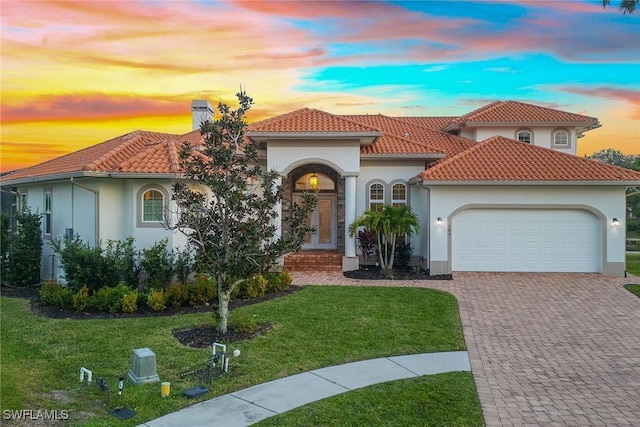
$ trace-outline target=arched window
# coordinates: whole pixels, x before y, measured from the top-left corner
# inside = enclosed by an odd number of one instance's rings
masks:
[[[160,222],[164,221],[164,196],[160,191],[153,189],[144,192],[142,196],[142,222]]]
[[[384,188],[383,184],[379,183],[374,183],[369,186],[369,209],[373,211],[382,211],[384,204]]]
[[[524,129],[518,131],[516,137],[517,135],[517,140],[523,142],[530,144],[533,142],[533,134],[530,130]]]
[[[398,206],[407,205],[407,186],[402,183],[397,183],[392,185],[392,195],[391,204],[394,206]]]
[[[559,130],[554,131],[553,138],[553,142],[555,146],[561,146],[565,147],[569,146],[569,133],[568,131],[563,129],[559,129]]]

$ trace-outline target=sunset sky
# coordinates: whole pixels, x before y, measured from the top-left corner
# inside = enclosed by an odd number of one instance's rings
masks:
[[[588,154],[610,147],[628,154],[640,154],[640,10],[631,15],[618,11],[618,0],[604,11],[599,0],[374,1],[186,1],[10,1],[0,2],[1,44],[1,171],[32,165],[138,129],[182,134],[191,130],[190,100],[207,98],[214,106],[220,101],[232,103],[241,84],[256,102],[248,117],[250,122],[304,107],[318,108],[335,114],[378,113],[389,115],[461,115],[494,100],[519,100],[600,118],[602,128],[588,132],[578,143],[578,155]]]

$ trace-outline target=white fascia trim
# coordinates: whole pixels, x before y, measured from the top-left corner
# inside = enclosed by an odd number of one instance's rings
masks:
[[[347,139],[356,139],[360,141],[360,144],[366,146],[372,144],[378,137],[382,136],[382,132],[325,132],[321,133],[301,132],[246,132],[244,135],[259,142],[266,141],[270,139],[291,140],[319,139],[326,140],[338,139],[342,140]]]
[[[107,177],[109,173],[101,172],[71,172],[59,174],[32,176],[12,180],[10,179],[0,181],[2,186],[11,186],[44,182],[50,182],[67,180],[71,178],[88,177]]]
[[[419,159],[441,159],[447,156],[444,154],[366,154],[364,155],[360,155],[361,159],[372,160],[386,160]]]
[[[469,122],[462,125],[465,127],[497,127],[495,126],[504,127],[511,127],[539,125],[543,126],[566,127],[583,127],[587,126],[591,128],[594,124],[590,122],[557,122],[552,122],[485,122]]]

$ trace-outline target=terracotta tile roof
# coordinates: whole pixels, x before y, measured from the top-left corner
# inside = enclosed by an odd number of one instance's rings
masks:
[[[450,157],[474,145],[474,141],[454,135],[431,129],[404,120],[383,115],[378,114],[376,115],[348,115],[340,116],[350,120],[364,124],[380,130],[386,135],[391,135],[410,140],[418,144],[428,147],[435,153],[443,153]],[[383,136],[371,146],[376,146],[381,143],[385,136]]]
[[[247,130],[247,133],[306,133],[310,134],[321,133],[367,133],[376,132],[377,130],[371,127],[316,109],[303,108],[295,111],[251,124]]]
[[[125,171],[124,167],[132,168],[141,173],[170,173],[174,171],[169,167],[171,162],[167,159],[164,163],[165,168],[160,167],[161,161],[155,156],[150,153],[161,148],[166,151],[170,141],[175,141],[177,135],[144,131],[134,131],[99,144],[50,160],[34,166],[18,170],[3,177],[3,181],[8,181],[28,178],[47,177],[85,172],[111,172],[115,173]],[[146,165],[139,163],[134,168],[135,159],[145,154],[154,159],[150,164]]]
[[[634,171],[588,159],[517,141],[501,136],[495,136],[484,141],[455,156],[441,161],[436,165],[426,170],[417,177],[428,183],[483,182],[497,183],[504,182],[635,182],[640,186],[640,172]]]
[[[598,125],[598,118],[581,115],[516,101],[495,101],[458,118],[449,127],[456,124],[512,123],[522,124],[535,123],[573,124]]]
[[[460,116],[445,116],[437,117],[417,116],[415,117],[405,116],[403,117],[394,117],[400,120],[420,126],[436,130],[442,130],[451,123],[456,121]]]

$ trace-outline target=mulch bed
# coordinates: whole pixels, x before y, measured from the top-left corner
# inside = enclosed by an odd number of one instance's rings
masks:
[[[0,295],[8,297],[23,298],[27,299],[31,301],[31,309],[34,314],[44,317],[59,319],[72,319],[76,320],[97,319],[128,318],[171,316],[186,314],[208,312],[213,312],[216,306],[212,304],[194,307],[189,306],[173,308],[169,307],[165,310],[160,312],[154,311],[145,306],[140,307],[136,313],[110,313],[91,311],[87,311],[79,312],[72,309],[66,310],[62,310],[52,306],[41,305],[39,297],[40,286],[20,287],[11,287],[3,285],[0,288]],[[269,300],[289,295],[304,288],[301,286],[292,286],[278,293],[267,295],[259,298],[247,299],[239,299],[231,301],[229,305],[229,309],[250,305]]]
[[[452,274],[442,275],[435,275],[431,276],[428,271],[422,269],[416,270],[409,268],[402,269],[398,268],[393,270],[393,275],[391,276],[383,274],[382,270],[378,267],[372,266],[365,266],[357,270],[345,272],[343,273],[345,277],[354,279],[373,280],[452,280]]]
[[[78,312],[74,310],[62,310],[51,306],[41,305],[39,297],[40,286],[18,287],[11,287],[3,285],[0,288],[0,295],[8,297],[23,298],[30,300],[32,312],[37,315],[50,318],[83,320],[88,319],[134,318],[145,317],[170,316],[214,311],[215,305],[206,305],[195,307],[187,307],[169,308],[161,312],[156,312],[145,306],[139,308],[136,313],[107,313],[91,311],[83,312]],[[228,324],[228,330],[226,334],[220,334],[214,326],[204,325],[173,331],[174,337],[184,345],[189,347],[202,348],[210,347],[213,342],[227,343],[254,338],[268,332],[271,328],[271,324],[259,324],[253,333],[247,333],[235,331],[232,324]],[[427,271],[408,269],[394,269],[392,278],[383,274],[381,269],[372,266],[344,273],[344,277],[367,280],[452,280],[452,275],[429,276]],[[290,286],[289,288],[278,293],[252,299],[238,299],[230,302],[230,309],[253,304],[289,295],[303,289],[303,286]]]

